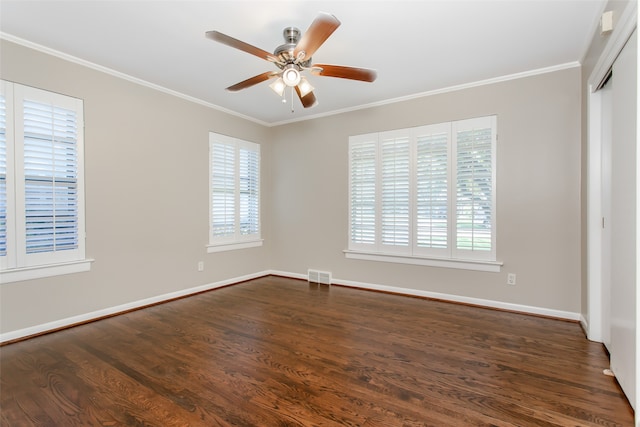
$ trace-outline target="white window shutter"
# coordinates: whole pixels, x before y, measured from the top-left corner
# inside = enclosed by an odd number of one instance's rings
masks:
[[[260,215],[259,208],[259,178],[260,174],[259,165],[259,152],[253,147],[240,147],[239,152],[239,214],[240,236],[259,236]]]
[[[380,255],[384,255],[463,260],[496,261],[496,210],[495,206],[496,148],[496,115],[479,118],[349,137],[349,221],[349,250]]]
[[[415,176],[416,184],[416,231],[415,254],[421,254],[439,256],[449,256],[449,235],[448,231],[450,216],[449,208],[450,202],[448,195],[450,190],[450,124],[445,124],[426,126],[416,129],[416,172]]]
[[[24,114],[23,165],[25,188],[26,254],[78,249],[79,240],[78,219],[78,166],[76,145],[78,131],[75,111],[35,101],[25,100],[23,104]]]
[[[463,258],[484,259],[495,259],[495,167],[493,163],[495,156],[495,116],[486,117],[453,122],[453,135],[455,140],[456,194],[455,256]]]
[[[210,132],[210,235],[209,242],[210,246],[227,245],[245,242],[252,242],[260,240],[260,146],[257,144]]]
[[[411,202],[410,198],[412,169],[410,157],[410,140],[407,133],[389,132],[383,132],[380,138],[380,168],[381,172],[380,191],[381,208],[380,223],[381,238],[380,242],[382,250],[393,252],[409,252],[411,243]]]
[[[14,84],[0,79],[0,206],[0,269],[13,268],[17,266],[15,212],[16,213],[14,151],[15,128],[14,111]]]
[[[377,200],[376,194],[377,188],[377,135],[362,135],[350,139],[349,149],[350,157],[349,163],[350,185],[350,229],[349,233],[350,239],[349,247],[353,249],[359,247],[375,247],[377,239],[377,224],[376,220]]]
[[[0,94],[0,261],[0,266],[6,267],[7,259],[7,241],[8,237],[7,220],[7,208],[8,204],[7,183],[7,101],[4,89]]]
[[[210,149],[211,157],[211,234],[214,239],[218,239],[235,236],[235,191],[236,155],[234,146],[218,142],[212,142]]]
[[[83,138],[83,104],[81,100],[29,87],[16,85],[14,90],[15,100],[15,122],[20,125],[15,127],[16,225],[16,249],[18,266],[32,266],[84,260],[84,237]]]

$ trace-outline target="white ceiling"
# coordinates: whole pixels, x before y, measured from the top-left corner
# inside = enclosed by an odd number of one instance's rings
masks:
[[[389,101],[447,88],[550,67],[561,67],[582,60],[607,0],[490,0],[358,1],[124,1],[26,1],[0,0],[0,31],[9,41],[19,39],[45,47],[185,95],[265,124],[278,124]],[[216,30],[268,51],[283,43],[282,29],[294,25],[304,32],[319,11],[330,12],[343,23],[313,56],[315,62],[377,69],[378,79],[372,83],[317,76],[310,77],[319,105],[305,110],[296,98],[291,113],[291,102],[284,104],[265,82],[236,93],[224,91],[226,87],[276,67],[267,61],[205,38],[205,31]]]

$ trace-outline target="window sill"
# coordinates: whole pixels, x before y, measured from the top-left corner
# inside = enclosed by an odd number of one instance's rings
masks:
[[[413,256],[368,252],[349,250],[344,250],[345,258],[373,261],[397,263],[418,265],[449,268],[470,270],[492,272],[500,272],[503,263],[498,261],[470,260],[454,259],[432,258]]]
[[[259,240],[221,244],[213,244],[207,245],[207,252],[212,253],[235,250],[243,249],[262,246],[263,244],[263,239],[259,239]]]
[[[75,261],[56,264],[52,264],[26,267],[9,269],[0,271],[0,284],[43,278],[82,272],[90,271],[91,263],[95,260],[91,259],[84,259],[86,260]]]

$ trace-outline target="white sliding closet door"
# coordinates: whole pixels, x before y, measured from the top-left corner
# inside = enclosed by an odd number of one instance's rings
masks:
[[[636,163],[637,97],[637,32],[635,30],[613,65],[612,90],[612,129],[611,220],[611,282],[610,343],[611,367],[632,406],[636,408],[636,305],[636,204],[637,196],[636,181],[637,167]]]

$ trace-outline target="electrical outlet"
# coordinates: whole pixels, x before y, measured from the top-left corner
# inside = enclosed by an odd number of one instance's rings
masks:
[[[200,272],[204,271],[204,265],[203,261],[199,261],[197,265],[197,270]]]
[[[507,284],[510,285],[516,285],[516,274],[512,273],[509,273],[507,276]]]

